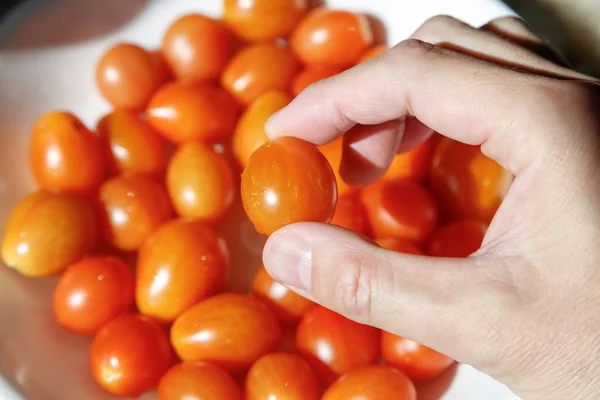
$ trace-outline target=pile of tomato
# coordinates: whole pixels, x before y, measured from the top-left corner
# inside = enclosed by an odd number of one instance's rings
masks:
[[[89,357],[92,376],[103,389],[116,396],[137,396],[156,388],[160,399],[340,400],[359,394],[361,399],[416,399],[413,381],[433,379],[452,365],[453,360],[413,341],[351,321],[304,298],[271,279],[263,267],[257,272],[250,293],[223,293],[228,277],[228,246],[216,229],[236,197],[242,170],[241,193],[247,213],[258,231],[267,235],[283,225],[299,221],[326,221],[369,236],[383,247],[394,251],[444,257],[466,257],[479,248],[487,227],[510,182],[510,176],[478,149],[435,135],[414,150],[396,156],[389,171],[379,181],[363,189],[349,187],[341,178],[342,138],[318,148],[297,138],[282,138],[269,143],[263,128],[266,120],[310,84],[342,72],[387,50],[387,45],[375,42],[370,22],[360,14],[321,7],[310,10],[299,0],[225,0],[223,21],[195,13],[176,20],[165,33],[161,48],[155,51],[122,42],[107,50],[97,64],[96,79],[99,92],[115,108],[91,130],[69,111],[51,111],[34,122],[30,140],[30,169],[40,188],[20,201],[10,213],[2,238],[1,255],[4,263],[32,279],[60,275],[53,297],[53,311],[58,324],[72,332],[93,337]],[[285,331],[295,331],[294,346],[281,347]]]

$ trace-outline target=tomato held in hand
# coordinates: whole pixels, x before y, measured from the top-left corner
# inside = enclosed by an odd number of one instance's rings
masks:
[[[82,335],[90,335],[95,333],[110,321],[127,310],[133,304],[134,288],[134,280],[130,269],[123,261],[114,257],[101,256],[85,258],[69,267],[62,275],[54,291],[53,298],[54,315],[57,322],[66,329]]]
[[[343,138],[341,137],[329,143],[318,147],[319,149],[328,161],[334,173],[336,181],[339,196],[351,195],[357,193],[358,189],[350,186],[341,178],[340,169],[342,159],[343,145]]]
[[[228,293],[215,296],[199,303],[185,312],[173,323],[171,331],[171,341],[180,358],[185,361],[209,361],[226,369],[233,372],[240,372],[249,368],[258,358],[275,350],[282,341],[282,331],[276,318],[268,308],[258,300],[246,295],[234,293]]]
[[[297,329],[296,344],[298,352],[310,363],[317,374],[326,384],[332,383],[338,376],[358,367],[378,363],[380,358],[380,332],[375,328],[357,323],[323,307],[317,306],[305,314]]]
[[[300,139],[289,137],[284,137],[264,144],[253,153],[242,175],[241,189],[244,209],[258,232],[267,235],[288,224],[305,221],[322,222],[329,222],[333,214],[337,195],[334,175],[326,159],[313,144]]]
[[[366,51],[360,58],[357,63],[358,64],[372,59],[377,57],[382,54],[388,50],[389,50],[389,46],[385,44],[381,44],[373,47]]]
[[[65,191],[86,195],[93,193],[99,186],[105,174],[105,166],[104,159],[100,145],[97,139],[83,124],[78,118],[67,112],[55,111],[46,114],[39,118],[34,125],[31,135],[29,153],[31,170],[37,182],[42,189]]]
[[[367,236],[367,222],[364,207],[362,203],[358,197],[346,195],[348,196],[340,196],[337,201],[334,214],[330,224],[336,225]]]
[[[184,311],[200,301],[222,290],[227,276],[227,256],[225,244],[214,229],[198,221],[180,219],[166,223],[161,227],[144,243],[139,252],[137,270],[136,301],[139,311],[163,321],[172,321]]]
[[[451,257],[460,258],[467,257],[477,251],[480,247],[483,241],[488,225],[482,222],[474,220],[459,220],[448,224],[440,228],[432,234],[429,240],[427,248],[427,254],[431,256],[442,257]]]
[[[303,90],[314,83],[341,73],[343,70],[337,67],[328,65],[307,65],[304,69],[297,74],[292,84],[292,94],[295,96],[299,95]]]
[[[93,207],[88,201],[69,194],[56,194],[44,191],[38,191],[22,199],[12,210],[5,225],[1,248],[2,259],[6,265],[29,277],[45,277],[60,273],[69,265],[81,258],[93,248],[97,240],[97,222]]]
[[[424,380],[431,379],[439,375],[454,363],[452,359],[425,346],[418,343],[390,333],[382,331],[382,355],[385,362],[396,368],[408,376],[411,380]]]
[[[252,366],[247,375],[246,380],[246,400],[318,400],[320,393],[320,386],[313,372],[307,362],[297,355],[285,353],[273,353],[262,357]]]
[[[423,255],[423,252],[414,243],[409,240],[398,238],[383,238],[376,240],[376,243],[383,248],[394,251],[402,253],[417,255]]]
[[[100,387],[114,396],[131,397],[136,397],[155,387],[164,373],[168,370],[173,360],[173,355],[164,328],[156,322],[147,317],[131,315],[125,315],[116,318],[101,329],[93,339],[90,349],[90,365],[93,377]]]
[[[419,146],[405,153],[398,154],[393,158],[392,162],[383,177],[383,179],[389,180],[410,179],[418,181],[424,181],[429,173],[432,158],[438,138],[434,136],[429,139]]]
[[[188,362],[178,364],[172,367],[162,378],[158,386],[158,396],[160,400],[241,400],[242,396],[241,391],[234,379],[228,373],[216,366],[201,362]]]

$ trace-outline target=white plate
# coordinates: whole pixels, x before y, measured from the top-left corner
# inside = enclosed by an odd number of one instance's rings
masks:
[[[110,109],[95,91],[93,75],[94,65],[102,52],[115,40],[133,41],[149,47],[158,47],[162,34],[170,23],[178,16],[193,11],[206,13],[215,17],[220,15],[221,0],[32,0],[5,18],[0,25],[0,225],[4,224],[8,212],[18,199],[34,187],[27,171],[27,140],[31,124],[40,114],[51,109],[66,109],[74,112],[90,126],[94,126],[99,117]],[[87,351],[89,340],[65,332],[54,323],[50,306],[51,292],[56,279],[28,280],[0,265],[0,373],[0,398],[8,400],[29,399],[94,400],[111,398],[97,388],[88,372]],[[426,19],[437,14],[450,14],[475,25],[480,25],[494,18],[512,13],[507,7],[495,0],[329,0],[329,6],[366,12],[379,18],[386,25],[389,42],[394,43],[406,38]],[[443,400],[506,400],[511,394],[505,387],[467,366],[461,366],[450,389]],[[258,266],[261,240],[247,233],[252,231],[242,221],[242,229],[229,229],[224,233],[231,240],[246,246],[246,253],[233,255],[233,269],[246,267],[249,254]]]

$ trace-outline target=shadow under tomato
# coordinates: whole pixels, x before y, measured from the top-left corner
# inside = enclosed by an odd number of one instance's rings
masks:
[[[307,9],[310,10],[322,6],[326,4],[326,1],[324,0],[307,0]]]
[[[438,377],[427,381],[415,382],[415,387],[416,387],[419,400],[439,400],[447,392],[455,378],[457,372],[458,364],[455,363]]]

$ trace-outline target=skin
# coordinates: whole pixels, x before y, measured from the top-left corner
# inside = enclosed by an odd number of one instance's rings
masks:
[[[477,29],[444,15],[427,21],[413,36],[387,52],[340,75],[311,86],[266,124],[271,138],[289,134],[322,145],[346,133],[356,124],[370,124],[374,135],[353,148],[369,163],[346,163],[341,176],[356,185],[367,185],[384,173],[395,153],[419,145],[433,130],[462,143],[481,146],[482,152],[516,177],[490,225],[479,251],[467,258],[436,258],[410,255],[384,250],[345,230],[323,224],[301,223],[286,227],[270,236],[263,253],[265,268],[275,278],[309,298],[348,317],[421,343],[460,362],[468,363],[498,379],[523,399],[594,399],[600,391],[600,293],[597,289],[600,279],[599,225],[600,181],[600,129],[598,81],[551,62],[528,49],[539,48],[540,43],[520,20],[505,18]],[[504,38],[519,36],[522,47]]]

